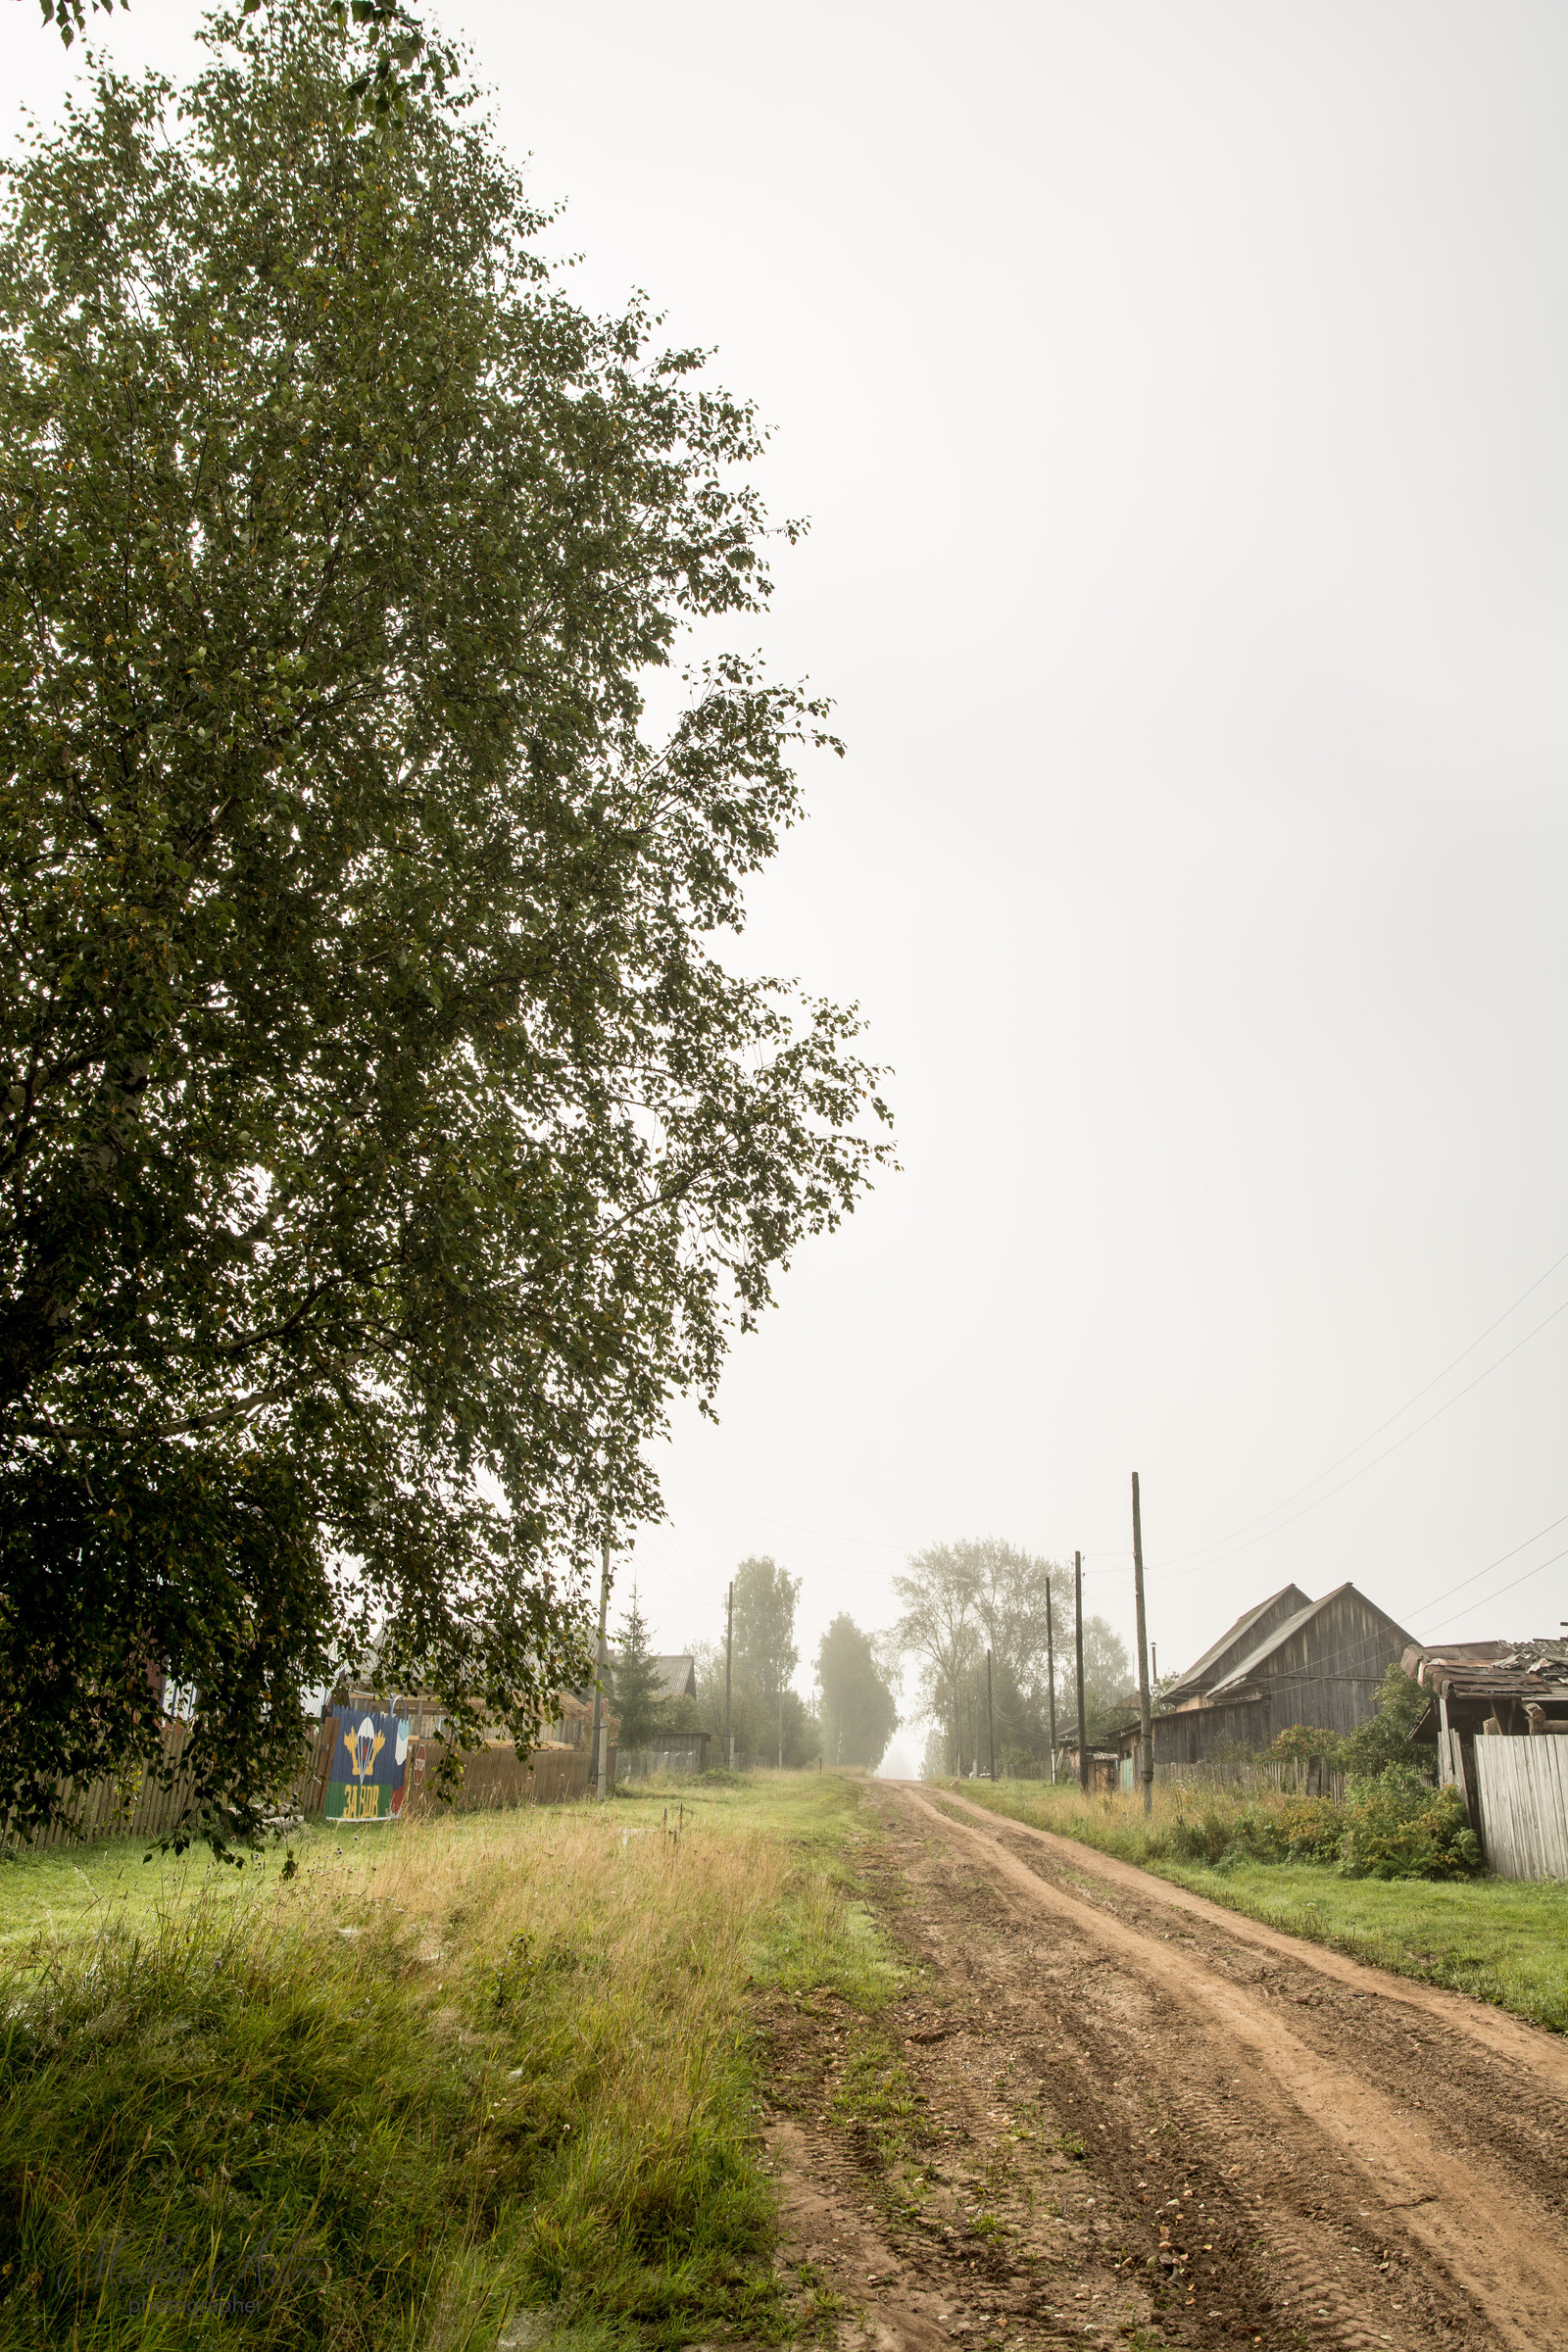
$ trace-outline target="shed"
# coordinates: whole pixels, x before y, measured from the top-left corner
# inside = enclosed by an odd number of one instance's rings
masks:
[[[1112,1793],[1123,1784],[1119,1749],[1113,1746],[1091,1744],[1088,1751],[1090,1792]],[[1076,1738],[1070,1738],[1060,1742],[1057,1782],[1074,1781],[1079,1778],[1079,1752]]]
[[[1242,1618],[1164,1695],[1164,1708],[1152,1724],[1155,1767],[1201,1764],[1223,1755],[1263,1748],[1281,1732],[1301,1724],[1346,1735],[1372,1717],[1381,1679],[1412,1643],[1408,1633],[1349,1582],[1314,1602],[1289,1585]]]
[[[1472,1828],[1480,1835],[1490,1863],[1499,1876],[1518,1879],[1568,1878],[1568,1645],[1548,1639],[1520,1644],[1489,1642],[1407,1648],[1401,1662],[1406,1673],[1431,1694],[1411,1738],[1436,1745],[1440,1783],[1459,1789]]]

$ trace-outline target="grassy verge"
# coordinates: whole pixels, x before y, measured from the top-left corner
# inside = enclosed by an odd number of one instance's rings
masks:
[[[1252,1862],[1228,1853],[1219,1867],[1181,1861],[1166,1850],[1183,1793],[1155,1789],[1153,1818],[1145,1822],[1141,1794],[1086,1798],[1080,1792],[1038,1783],[946,1784],[992,1810],[1090,1844],[1287,1933],[1298,1935],[1401,1974],[1464,1991],[1557,2032],[1568,2032],[1568,1888],[1487,1879],[1442,1882],[1345,1878],[1324,1864]]]
[[[788,2328],[772,2270],[773,2205],[760,2162],[752,2008],[760,1990],[827,1989],[874,2011],[897,1979],[850,1884],[859,1800],[854,1785],[825,1776],[768,1776],[728,1788],[651,1789],[607,1808],[570,1807],[309,1835],[293,1870],[220,1871],[200,1854],[166,1868],[123,1846],[13,1861],[0,1876],[0,2352],[49,2344],[164,2352],[221,2329],[226,2342],[340,2352],[487,2352],[502,2344],[673,2345],[713,2330],[776,2336]]]

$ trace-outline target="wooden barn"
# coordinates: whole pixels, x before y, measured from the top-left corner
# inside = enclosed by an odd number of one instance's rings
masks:
[[[1277,1734],[1298,1724],[1347,1734],[1370,1718],[1385,1671],[1401,1660],[1411,1637],[1350,1582],[1315,1601],[1290,1584],[1246,1614],[1163,1695],[1166,1709],[1153,1720],[1155,1767],[1198,1764],[1266,1747]]]

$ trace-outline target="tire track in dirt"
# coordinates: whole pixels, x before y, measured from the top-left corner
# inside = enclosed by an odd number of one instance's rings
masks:
[[[1225,1944],[1251,1946],[1372,1997],[1398,2002],[1478,2042],[1487,2052],[1529,2070],[1568,2099],[1568,2039],[1550,2035],[1508,2013],[1450,1990],[1401,1977],[1233,1912],[1200,1894],[1077,1841],[997,1813],[962,1796],[945,1790],[941,1805],[997,1834],[1004,1833],[1044,1850],[1059,1868],[1101,1883],[1140,1905],[1188,1914],[1198,1929],[1216,1931]]]
[[[1178,2217],[1198,2206],[1212,2269],[1229,2264],[1233,2303],[1246,2302],[1245,2274],[1262,2326],[1252,2340],[1359,2344],[1499,2344],[1524,2352],[1568,2345],[1568,2271],[1560,2225],[1565,2108],[1555,2089],[1559,2055],[1547,2037],[1506,2019],[1472,2020],[1461,1998],[1389,1978],[1267,1931],[1237,1934],[1229,1913],[1203,1920],[1201,1937],[1173,1949],[1167,1929],[1041,1871],[1045,1856],[999,1816],[966,1806],[982,1829],[906,1788],[902,1801],[998,1886],[1046,1914],[1075,1943],[1086,1939],[1124,1996],[1129,2041],[1150,2053],[1187,2132],[1187,2197],[1174,2200]],[[1387,2082],[1408,2078],[1410,2011],[1442,2049],[1446,2100],[1456,2077],[1467,2086],[1465,2147],[1436,2144],[1433,2112],[1404,2113]],[[1356,2062],[1346,2064],[1345,2021],[1297,2001],[1288,2025],[1278,1995],[1255,1981],[1259,1947],[1354,1988]],[[1161,1901],[1181,1891],[1148,1880],[1131,1891],[1156,1913],[1201,1905]],[[1288,2174],[1239,2208],[1227,2184],[1278,2173]],[[1470,2109],[1489,2097],[1492,2120],[1522,2127],[1489,2135]],[[1095,2082],[1095,2104],[1127,2108],[1122,2086]],[[1081,1986],[1076,2040],[1081,2064],[1091,2059]],[[1200,2309],[1195,2252],[1184,2247],[1193,2308]],[[1540,2069],[1521,2067],[1518,2054],[1544,2045]],[[1082,1873],[1086,1854],[1072,1845],[1066,1867]],[[1083,1872],[1128,1889],[1109,1872]],[[1034,1833],[1052,1850],[1066,1842]]]

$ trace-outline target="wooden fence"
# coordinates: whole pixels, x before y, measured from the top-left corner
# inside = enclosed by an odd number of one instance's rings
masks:
[[[161,1786],[156,1776],[136,1766],[122,1782],[107,1776],[90,1784],[77,1795],[74,1782],[63,1779],[55,1786],[70,1807],[70,1818],[61,1820],[23,1847],[31,1852],[73,1847],[114,1837],[156,1839],[173,1833],[184,1820],[193,1792],[193,1775],[179,1768],[190,1727],[178,1719],[166,1722],[163,1732],[163,1758],[174,1771],[168,1787]],[[319,1812],[328,1752],[318,1726],[307,1739],[295,1778],[277,1792],[278,1814]],[[6,1835],[0,1837],[0,1849],[24,1842]]]
[[[1473,1741],[1483,1837],[1488,1863],[1498,1877],[1513,1880],[1568,1880],[1568,1738],[1548,1737],[1481,1737]]]
[[[167,1789],[138,1768],[122,1784],[109,1777],[92,1783],[72,1807],[72,1821],[60,1821],[24,1848],[34,1852],[78,1845],[118,1836],[155,1839],[177,1829],[190,1805],[192,1774],[178,1769],[189,1726],[174,1720],[164,1727],[164,1756],[176,1769]],[[450,1810],[466,1811],[561,1802],[583,1798],[591,1791],[587,1749],[541,1749],[521,1758],[508,1746],[470,1751],[464,1759],[463,1780]],[[278,1820],[321,1815],[332,1751],[330,1739],[318,1725],[308,1735],[294,1778],[275,1793],[275,1813]],[[416,1740],[411,1742],[404,1811],[435,1813],[450,1809],[430,1793],[441,1742]],[[609,1760],[612,1785],[618,1756],[612,1744]],[[69,1801],[75,1793],[72,1782],[57,1784]],[[20,1841],[0,1835],[0,1849]]]
[[[581,1799],[590,1793],[589,1756],[586,1747],[538,1749],[521,1758],[511,1745],[471,1751],[462,1758],[463,1778],[449,1809],[456,1811],[510,1808]],[[432,1740],[411,1742],[404,1814],[438,1813],[447,1809],[433,1793],[441,1743]],[[609,1753],[610,1779],[613,1786],[617,1753],[612,1745]]]

